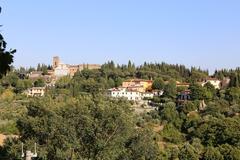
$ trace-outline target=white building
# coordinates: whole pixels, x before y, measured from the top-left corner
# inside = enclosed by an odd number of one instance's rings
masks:
[[[26,91],[27,96],[32,96],[30,97],[39,96],[44,96],[45,92],[45,87],[33,87],[29,89]]]
[[[112,97],[121,98],[119,97],[126,98],[128,100],[137,101],[142,100],[144,98],[151,98],[153,97],[153,93],[147,92],[149,93],[142,93],[134,90],[130,90],[126,88],[122,87],[121,88],[117,88],[109,89],[109,95]]]
[[[61,62],[54,70],[54,74],[56,77],[57,78],[58,78],[69,75],[70,73],[69,67],[65,64],[61,64]]]
[[[203,86],[209,82],[209,83],[213,85],[215,89],[220,89],[221,87],[221,81],[215,78],[207,78],[206,81],[205,79],[203,83],[202,81],[202,86]]]
[[[144,92],[143,94],[142,92],[142,97],[145,98],[153,98],[154,97],[154,93],[150,92]]]

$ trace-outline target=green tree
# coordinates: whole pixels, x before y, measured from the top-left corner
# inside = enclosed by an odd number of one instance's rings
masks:
[[[209,117],[199,124],[199,125],[194,131],[194,136],[195,136],[201,139],[201,140],[204,145],[215,146],[221,145],[224,144],[236,145],[237,146],[240,142],[240,131],[238,130],[238,126],[240,126],[239,118],[226,118],[222,117],[218,118],[209,116]]]
[[[34,83],[34,87],[44,87],[45,85],[45,83],[43,79],[41,78],[37,79]]]
[[[161,134],[164,140],[171,143],[178,144],[179,144],[185,141],[185,139],[181,132],[178,131],[180,130],[177,130],[171,123],[166,125],[165,125],[163,130]]]
[[[176,111],[176,107],[175,103],[171,102],[169,102],[165,104],[163,109],[160,111],[160,115],[161,119],[167,121],[168,123],[172,123],[175,127],[180,128],[181,128],[182,122],[183,121],[179,118],[179,114],[177,110]]]
[[[236,87],[230,87],[232,88],[228,88],[226,91],[226,94],[225,95],[227,100],[232,103],[235,104],[239,102],[240,98],[240,89]]]
[[[192,100],[204,100],[206,97],[206,89],[203,87],[197,84],[193,83],[194,84],[191,84],[189,88],[191,91],[191,96]]]
[[[18,153],[21,153],[21,142],[14,138],[10,138],[10,139],[5,140],[4,145],[4,147],[0,146],[0,159],[3,160],[20,160],[22,159],[20,154]]]
[[[110,88],[116,87],[115,86],[115,82],[111,77],[108,81],[108,84]]]
[[[240,160],[240,149],[236,147],[234,147],[228,144],[226,144],[219,146],[218,149],[222,155],[223,155],[224,159],[231,160]]]
[[[182,111],[186,114],[192,111],[196,111],[198,108],[198,106],[194,103],[190,101],[188,101],[184,103],[181,107],[181,111]]]
[[[157,143],[153,132],[147,129],[142,129],[144,130],[137,130],[135,134],[127,141],[126,146],[126,152],[124,152],[122,156],[120,156],[119,160],[121,159],[124,160],[143,160],[141,159],[148,160],[156,160],[160,158],[160,151]]]
[[[1,82],[3,86],[8,87],[16,87],[17,83],[19,79],[16,73],[14,72],[9,72],[7,75],[2,78],[2,82]]]
[[[240,85],[239,80],[239,76],[237,72],[232,72],[230,76],[230,82],[229,86],[232,87],[239,87],[239,83]]]
[[[25,85],[23,80],[18,80],[15,88],[15,92],[18,93],[22,93],[25,89]]]
[[[160,90],[164,89],[164,82],[162,78],[158,78],[154,80],[152,85],[152,89]]]
[[[177,90],[176,85],[176,81],[175,83],[172,79],[168,84],[166,84],[164,88],[164,93],[162,94],[166,97],[174,99],[176,98]]]
[[[201,155],[202,154],[204,150],[204,146],[201,144],[201,140],[197,138],[194,138],[191,142],[191,144],[195,149],[197,151],[198,155]]]
[[[211,92],[211,93],[214,97],[216,94],[216,90],[214,86],[209,82],[208,82],[203,86],[210,92]]]
[[[56,86],[58,88],[69,88],[70,86],[71,79],[70,76],[66,76],[62,77],[56,81],[55,87]]]
[[[123,79],[119,77],[115,80],[115,87],[118,87],[122,85]]]
[[[188,143],[187,143],[180,149],[179,158],[181,160],[199,160],[200,156],[198,155],[197,151],[193,146]]]
[[[137,150],[131,147],[125,147],[130,142],[137,145],[132,146],[144,149],[141,157],[147,157],[151,158],[157,155],[158,152],[157,147],[152,138],[144,133],[138,135],[142,135],[138,141],[133,141],[135,136],[136,131],[134,117],[127,102],[122,100],[112,100],[101,97],[82,96],[77,99],[73,98],[68,98],[66,101],[54,102],[47,97],[39,98],[34,99],[29,105],[27,114],[18,120],[17,125],[20,132],[20,140],[28,144],[35,142],[38,144],[39,158],[55,160],[64,160],[68,158],[72,155],[77,159],[107,159],[118,159],[124,155],[124,153],[130,153],[131,157],[131,150],[137,153]],[[10,156],[13,151],[14,153],[14,147],[15,143],[10,145],[6,151],[5,155]],[[147,142],[153,145],[151,149],[145,148],[143,142]],[[145,140],[146,137],[153,141]],[[155,147],[155,151],[151,150]]]
[[[3,91],[3,92],[0,96],[0,100],[2,100],[9,103],[13,101],[15,95],[13,91],[11,89],[7,89]]]
[[[224,160],[223,156],[221,154],[217,148],[212,147],[208,147],[207,149],[206,147],[206,151],[203,156],[203,160]]]
[[[10,49],[11,50],[7,51],[6,52],[7,44],[2,35],[1,33],[0,36],[0,78],[2,78],[4,74],[5,76],[7,72],[10,71],[10,65],[12,64],[13,60],[13,54],[17,52],[16,51],[14,48],[14,50]],[[0,9],[1,11],[1,6]]]

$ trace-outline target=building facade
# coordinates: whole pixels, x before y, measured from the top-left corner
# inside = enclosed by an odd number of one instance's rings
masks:
[[[70,71],[69,72],[69,67],[65,64],[60,64],[62,63],[58,64],[58,65],[54,70],[54,75],[57,79],[58,78],[69,75]]]
[[[127,88],[129,88],[137,90],[139,92],[146,92],[147,90],[151,90],[152,85],[153,81],[151,80],[135,79],[131,79],[126,81],[125,80],[122,84],[122,87]]]
[[[108,90],[108,94],[112,97],[120,97],[128,99],[126,100],[137,101],[142,100],[145,98],[153,98],[154,94],[154,92],[150,92],[150,91],[152,87],[152,81],[150,80],[135,79],[131,79],[123,82],[121,87],[117,88],[113,88]]]
[[[57,78],[58,78],[69,75],[69,76],[73,77],[76,72],[81,71],[84,69],[100,69],[101,67],[101,65],[97,64],[85,64],[73,65],[65,64],[60,62],[60,58],[56,56],[57,57],[53,57],[53,64],[52,64],[54,72],[54,76]]]
[[[145,98],[153,98],[154,94],[150,92],[144,92],[146,93],[139,92],[135,90],[130,90],[126,88],[122,87],[118,88],[113,88],[108,90],[108,92],[109,96],[117,98],[126,98],[127,100],[134,101],[139,101],[144,99]]]
[[[45,92],[45,87],[33,87],[29,89],[28,89],[26,93],[28,97],[29,96],[31,97],[38,96],[44,96]]]
[[[213,85],[215,89],[220,89],[221,87],[221,81],[215,78],[208,78],[204,80],[201,84],[203,86],[208,83],[212,84]]]

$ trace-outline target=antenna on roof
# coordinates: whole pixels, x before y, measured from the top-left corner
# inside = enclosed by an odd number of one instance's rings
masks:
[[[23,143],[21,143],[22,151],[22,157],[26,156],[25,155],[23,149]]]
[[[32,160],[32,158],[36,158],[37,156],[36,143],[34,145],[34,153],[30,152],[32,151],[27,150],[25,155],[24,153],[23,146],[23,142],[22,144],[22,158],[26,157],[24,158],[27,160]]]

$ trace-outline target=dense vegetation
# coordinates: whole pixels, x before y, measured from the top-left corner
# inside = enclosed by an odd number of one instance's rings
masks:
[[[7,44],[0,33],[0,133],[7,135],[16,135],[16,137],[7,139],[0,149],[0,160],[14,160],[21,159],[21,143],[25,143],[24,150],[33,150],[34,143],[37,143],[38,160],[63,160],[69,159],[74,160],[84,159],[93,160],[168,160],[199,160],[240,160],[240,154],[240,68],[233,70],[221,70],[214,73],[213,77],[223,80],[228,76],[231,82],[218,91],[209,82],[203,87],[197,83],[209,76],[208,72],[194,67],[190,69],[182,65],[171,65],[164,63],[145,63],[137,68],[131,61],[126,65],[115,65],[113,61],[104,64],[100,70],[84,70],[75,74],[74,78],[64,77],[58,80],[55,87],[47,89],[47,94],[43,97],[25,97],[24,91],[33,86],[45,86],[45,81],[40,78],[33,81],[27,78],[27,74],[34,70],[41,71],[44,76],[51,67],[40,63],[36,68],[26,68],[14,69],[10,66],[13,61],[13,55],[17,50],[6,50]],[[165,94],[150,99],[153,106],[157,109],[148,113],[136,114],[132,107],[133,103],[122,99],[113,99],[105,95],[107,89],[120,86],[123,81],[130,78],[154,79],[152,88],[156,90],[163,90]],[[178,93],[190,88],[191,94],[191,100],[179,104],[176,100]],[[176,81],[192,83],[189,88],[176,86]]]
[[[118,159],[178,159],[182,160],[191,159],[231,159],[236,160],[240,159],[240,120],[239,116],[240,110],[240,87],[231,84],[236,82],[236,78],[232,78],[229,86],[217,91],[209,82],[203,88],[197,82],[207,77],[208,73],[199,69],[193,68],[189,69],[182,65],[154,64],[146,64],[136,67],[130,62],[126,65],[120,66],[110,62],[105,64],[98,70],[84,70],[75,74],[74,78],[64,77],[58,80],[54,88],[48,88],[47,94],[43,97],[26,97],[22,92],[33,85],[44,83],[40,80],[32,81],[25,77],[20,76],[22,72],[31,72],[25,69],[11,71],[1,79],[0,88],[0,107],[1,115],[0,132],[6,134],[15,134],[20,137],[16,139],[8,139],[0,151],[0,159],[20,159],[21,153],[21,142],[25,143],[25,149],[33,150],[35,141],[38,147],[39,159],[59,160],[64,159]],[[105,95],[107,89],[121,85],[122,81],[131,78],[154,79],[153,89],[164,89],[164,94],[160,97],[156,96],[151,100],[157,110],[141,114],[135,114],[129,102],[122,99],[113,99]],[[176,87],[176,81],[190,82],[191,101],[186,101],[180,105],[176,103],[177,93],[187,88]],[[225,76],[229,76],[238,70],[226,71]],[[216,71],[214,76],[218,77],[221,71]],[[200,107],[204,100],[206,107]]]

